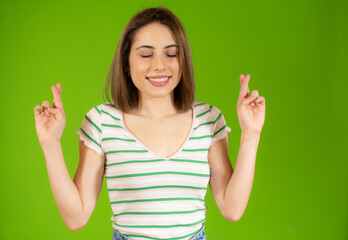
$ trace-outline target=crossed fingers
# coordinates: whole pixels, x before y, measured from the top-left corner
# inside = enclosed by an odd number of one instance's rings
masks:
[[[62,85],[59,83],[55,86],[51,86],[51,88],[53,95],[53,101],[51,110],[49,101],[46,100],[42,102],[42,105],[36,105],[34,108],[34,113],[37,118],[42,112],[43,113],[48,116],[51,114],[48,112],[57,112],[54,110],[63,109],[63,106],[61,98],[62,89]]]
[[[247,99],[247,100],[250,104],[250,106],[255,106],[255,103],[259,103],[264,105],[265,101],[264,97],[260,96],[259,97],[259,93],[257,90],[253,90],[250,96],[250,93],[248,85],[250,78],[250,74],[249,74],[245,76],[242,73],[240,76],[241,90],[240,88],[239,100],[242,101],[243,99]]]

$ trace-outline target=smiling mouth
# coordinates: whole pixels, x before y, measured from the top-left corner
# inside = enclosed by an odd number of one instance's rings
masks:
[[[159,83],[167,81],[170,77],[171,79],[171,76],[167,76],[169,77],[161,78],[151,78],[147,77],[145,78],[153,82],[158,82]]]

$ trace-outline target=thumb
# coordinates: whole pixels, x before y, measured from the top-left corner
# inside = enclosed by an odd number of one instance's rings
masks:
[[[253,96],[250,95],[245,98],[244,99],[243,103],[248,105],[254,101],[254,100]]]
[[[64,118],[64,114],[61,109],[57,108],[47,108],[47,110],[49,113],[54,115],[56,119],[62,119]]]

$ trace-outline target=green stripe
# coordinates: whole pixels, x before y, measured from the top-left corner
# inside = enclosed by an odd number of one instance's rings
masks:
[[[85,136],[98,146],[101,147],[101,145],[99,144],[91,137],[81,128],[80,129]]]
[[[106,154],[119,153],[123,153],[121,152],[125,153],[127,152],[128,153],[144,153],[149,151],[145,150],[113,150],[115,151],[109,151],[104,153]]]
[[[168,159],[171,161],[185,162],[189,162],[198,163],[208,164],[208,161],[200,161],[196,160],[182,159]]]
[[[105,164],[105,167],[108,167],[118,165],[133,163],[147,163],[151,162],[168,161],[165,159],[154,159],[152,160],[132,160],[121,162],[115,163]],[[208,162],[206,161],[202,161],[186,159],[169,159],[169,161],[184,162],[190,162],[195,163],[208,164]]]
[[[101,111],[96,107],[94,107],[99,114],[101,114]]]
[[[212,135],[203,135],[205,136],[191,137],[190,136],[189,140],[201,139],[206,138],[211,138],[214,136]]]
[[[85,117],[87,121],[88,119],[88,122],[94,126],[100,133],[102,133],[101,129],[86,115]]]
[[[157,198],[155,199],[139,199],[131,200],[115,201],[109,202],[112,204],[130,203],[139,202],[147,202],[164,201],[170,201],[187,200],[197,200],[202,202],[206,201],[204,199],[196,198]]]
[[[198,232],[202,230],[203,226],[202,227],[202,228],[190,234],[185,235],[180,237],[171,238],[161,239],[164,240],[178,240],[192,236],[193,236],[198,233]],[[158,240],[158,238],[154,238],[146,236],[131,234],[122,234],[128,237],[140,237],[149,239],[154,240]]]
[[[222,115],[222,113],[220,113],[217,118],[213,121],[214,123],[215,124]]]
[[[209,110],[206,111],[197,115],[196,116],[196,117],[200,117],[211,111],[212,107],[212,106],[211,104]]]
[[[119,121],[120,119],[103,110],[100,111],[108,115],[114,119]]]
[[[202,174],[194,173],[182,172],[168,171],[165,171],[161,172],[155,172],[147,173],[129,174],[113,176],[105,176],[106,179],[112,179],[121,178],[134,177],[145,176],[160,175],[167,174],[182,175],[186,175],[202,177],[208,177],[211,175],[209,174]]]
[[[104,103],[107,105],[113,107],[117,109],[119,109],[119,108],[109,103]]]
[[[213,124],[213,121],[209,121],[209,122],[202,123],[198,126],[193,129],[195,130],[201,126],[212,124]]]
[[[186,224],[168,225],[121,225],[116,223],[116,222],[114,223],[115,225],[120,227],[135,228],[172,228],[184,226],[192,226],[203,222],[207,219],[205,218],[203,219],[193,223]]]
[[[127,139],[115,137],[110,137],[108,138],[102,138],[102,141],[117,140],[125,141],[132,142],[136,142],[136,140],[132,139]]]
[[[102,123],[101,126],[108,127],[118,128],[122,128],[122,126],[113,124],[108,124]]]
[[[196,106],[194,107],[201,105],[206,104],[204,103],[199,103],[193,106]]]
[[[226,123],[224,126],[219,129],[219,130],[214,133],[214,136],[223,130],[226,126]]]
[[[113,217],[119,216],[122,215],[162,215],[179,214],[183,214],[192,213],[204,210],[206,210],[206,208],[202,209],[198,209],[189,211],[181,211],[163,212],[125,212],[118,214],[114,214]]]
[[[118,188],[108,189],[108,191],[132,191],[152,189],[163,188],[185,188],[194,189],[205,190],[208,188],[206,187],[199,187],[191,186],[173,185],[162,185],[160,186],[153,186],[137,188]]]
[[[165,159],[155,159],[151,160],[133,160],[116,163],[112,163],[104,165],[107,167],[108,167],[116,165],[118,165],[132,163],[136,163],[151,162],[166,161]]]
[[[208,148],[203,148],[199,149],[182,149],[182,151],[189,152],[203,151],[207,151],[210,149]]]

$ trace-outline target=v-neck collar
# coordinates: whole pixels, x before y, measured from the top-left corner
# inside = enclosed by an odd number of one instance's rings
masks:
[[[124,122],[123,117],[123,112],[119,109],[118,109],[120,113],[120,122],[123,129],[140,145],[144,148],[150,153],[159,158],[162,159],[168,160],[181,152],[184,146],[186,145],[190,138],[194,130],[195,121],[196,117],[195,110],[194,102],[191,107],[192,109],[192,122],[189,134],[187,136],[184,142],[178,150],[174,153],[168,157],[164,157],[154,152],[150,149],[144,144],[136,137],[129,131]]]

